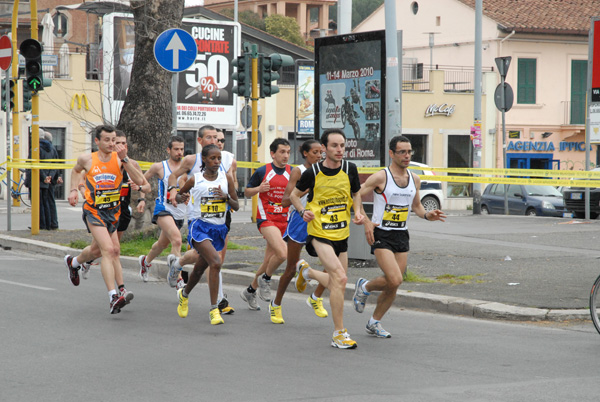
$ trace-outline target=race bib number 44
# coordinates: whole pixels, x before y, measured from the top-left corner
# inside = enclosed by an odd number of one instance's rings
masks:
[[[409,209],[408,206],[401,206],[389,204],[386,204],[384,211],[382,222],[382,227],[393,228],[404,228],[406,225],[406,221],[408,217],[408,213]]]

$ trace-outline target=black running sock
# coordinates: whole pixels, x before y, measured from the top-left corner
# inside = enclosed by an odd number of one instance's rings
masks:
[[[265,273],[266,274],[262,274],[264,275],[262,276],[264,280],[269,281],[271,280],[271,276],[269,276]]]
[[[256,290],[252,288],[251,284],[247,289],[248,292],[252,294],[256,292]]]

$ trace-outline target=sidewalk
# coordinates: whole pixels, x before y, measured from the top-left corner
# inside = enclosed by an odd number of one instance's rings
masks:
[[[394,305],[401,307],[484,318],[537,321],[543,320],[558,321],[590,318],[587,302],[592,284],[599,272],[597,242],[600,237],[600,221],[575,221],[570,219],[514,216],[472,216],[469,211],[451,211],[445,223],[424,221],[413,216],[410,221],[411,249],[409,256],[408,270],[426,281],[406,282],[401,285]],[[234,216],[230,241],[256,248],[251,250],[229,250],[223,268],[223,278],[226,283],[247,286],[263,258],[264,242],[255,225],[249,222],[250,212],[237,212]],[[62,229],[33,236],[23,229],[0,233],[0,245],[34,253],[61,257],[78,251],[64,246],[74,239],[92,240],[84,229]],[[355,282],[359,277],[372,278],[381,274],[381,270],[372,262],[353,261],[348,271],[347,300],[352,300]],[[165,279],[168,270],[165,259],[153,261],[151,275]],[[124,269],[138,271],[137,257],[121,257]],[[321,267],[319,261],[303,252],[303,257],[315,268]],[[243,301],[231,294],[230,300],[235,307],[243,309]],[[369,297],[367,309],[375,303],[377,295]],[[272,290],[276,288],[278,278],[273,276]],[[287,291],[296,292],[292,283]],[[6,219],[5,214],[0,214],[0,219]],[[283,272],[283,264],[278,273]]]

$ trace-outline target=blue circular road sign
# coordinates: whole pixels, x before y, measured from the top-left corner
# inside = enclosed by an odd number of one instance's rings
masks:
[[[154,54],[157,61],[161,67],[170,72],[180,72],[185,70],[194,64],[197,54],[197,45],[191,34],[184,30],[176,28],[165,30],[160,34],[156,40],[154,46]]]

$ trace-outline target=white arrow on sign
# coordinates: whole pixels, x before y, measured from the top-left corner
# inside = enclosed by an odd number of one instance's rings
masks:
[[[173,51],[173,69],[179,69],[179,51],[185,51],[186,49],[184,45],[179,37],[175,31],[173,36],[169,42],[165,50],[169,51],[169,50]]]

